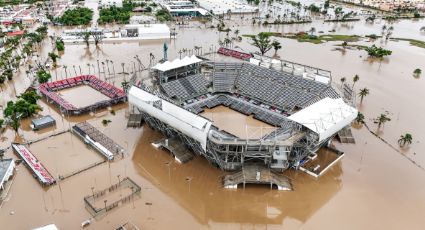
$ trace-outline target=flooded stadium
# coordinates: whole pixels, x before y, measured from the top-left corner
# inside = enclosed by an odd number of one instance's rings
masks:
[[[222,177],[228,173],[212,165],[201,155],[184,164],[179,164],[168,151],[155,148],[152,143],[165,137],[160,132],[152,129],[144,122],[140,128],[126,127],[132,107],[127,102],[78,116],[62,115],[59,108],[44,99],[38,101],[42,108],[41,115],[51,115],[56,121],[56,126],[33,132],[30,127],[31,119],[23,119],[18,137],[10,127],[2,133],[0,147],[7,148],[4,158],[16,157],[9,145],[13,142],[32,142],[28,147],[54,177],[67,175],[93,164],[100,164],[62,180],[49,187],[42,187],[23,163],[18,166],[8,195],[1,204],[0,223],[7,229],[29,229],[53,223],[60,229],[79,229],[83,221],[90,219],[91,223],[86,229],[115,229],[128,221],[142,229],[166,229],[172,227],[179,229],[283,229],[360,229],[422,229],[425,209],[425,135],[422,131],[425,127],[421,114],[425,109],[425,104],[419,100],[425,96],[423,77],[416,78],[411,75],[415,68],[425,69],[425,49],[409,45],[408,41],[371,41],[363,39],[355,44],[363,45],[380,44],[393,51],[391,56],[380,61],[369,58],[364,50],[348,49],[343,52],[334,49],[339,42],[328,42],[321,44],[304,43],[291,39],[276,37],[283,47],[276,55],[282,59],[331,71],[333,83],[340,84],[340,78],[345,77],[350,84],[354,74],[360,76],[355,89],[367,87],[371,93],[361,102],[357,100],[357,109],[365,115],[365,125],[352,125],[352,130],[356,144],[342,144],[335,138],[330,145],[345,153],[344,157],[317,179],[303,172],[290,169],[282,173],[291,180],[293,191],[279,191],[263,185],[246,185],[244,189],[228,190],[223,188]],[[58,61],[58,67],[52,71],[53,81],[82,74],[95,74],[99,78],[119,88],[124,79],[128,80],[141,64],[147,67],[152,66],[150,53],[159,59],[163,56],[163,41],[143,41],[139,42],[103,43],[98,46],[68,45]],[[288,32],[308,31],[312,27],[325,32],[335,30],[337,34],[351,34],[360,35],[379,34],[384,21],[368,24],[363,21],[334,23],[315,22],[308,24],[253,26],[247,16],[239,20],[239,15],[228,21],[230,29],[239,29],[241,34],[256,34],[263,31]],[[177,27],[177,38],[165,41],[169,44],[168,59],[179,58],[181,49],[192,49],[194,45],[202,47],[203,57],[215,61],[242,62],[216,53],[217,41],[226,35],[195,21],[188,26]],[[217,106],[200,114],[221,129],[241,138],[259,138],[277,128],[224,106]],[[140,195],[100,216],[92,217],[85,207],[84,198],[119,182],[127,176],[142,188]],[[76,123],[87,122],[125,149],[125,157],[108,162],[93,148],[69,131]],[[58,92],[64,97],[81,107],[106,99],[106,96],[85,85]],[[425,40],[425,34],[418,29],[425,24],[425,19],[395,21],[393,37]],[[30,86],[30,78],[22,67],[12,84],[2,86],[0,102],[3,111],[7,102]],[[95,202],[96,206],[102,208],[129,194],[131,190],[124,190]],[[397,141],[405,132],[413,134],[414,141],[408,148],[399,148]],[[391,119],[379,131],[373,119],[387,111]],[[47,38],[40,47],[40,59],[45,60],[52,44]],[[244,37],[242,41],[234,44],[247,52],[254,52],[249,39]],[[138,74],[138,80],[151,83],[146,70]],[[61,28],[51,27],[48,33],[59,33]],[[379,138],[368,130],[379,133]]]

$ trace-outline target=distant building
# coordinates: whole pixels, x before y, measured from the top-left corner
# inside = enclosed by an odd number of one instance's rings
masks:
[[[400,9],[409,10],[424,10],[424,4],[425,4],[423,0],[341,0],[341,2],[344,2],[349,3],[371,7],[385,11],[392,11]]]
[[[151,23],[156,22],[156,18],[152,16],[144,15],[135,15],[130,17],[130,24],[147,24]]]
[[[190,16],[195,17],[206,16],[208,15],[208,11],[202,8],[200,8],[195,5],[190,1],[182,0],[178,1],[167,1],[160,3],[162,7],[163,8],[167,10],[172,16]]]
[[[105,8],[113,6],[119,7],[123,7],[123,0],[99,0],[99,7],[101,8]]]
[[[0,190],[1,192],[4,188],[5,184],[10,178],[14,173],[15,165],[15,163],[13,159],[2,159],[4,160],[0,160]]]

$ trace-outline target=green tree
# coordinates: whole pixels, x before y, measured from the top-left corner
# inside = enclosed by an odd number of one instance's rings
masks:
[[[78,7],[74,9],[69,9],[65,11],[61,17],[54,20],[56,22],[66,25],[70,26],[81,25],[88,25],[91,21],[93,16],[93,12],[91,9],[84,7]]]
[[[377,45],[373,45],[370,47],[365,48],[365,50],[368,54],[369,56],[374,57],[381,58],[385,56],[387,56],[392,54],[392,52],[391,50],[387,50],[380,47],[375,46]]]
[[[57,58],[58,58],[60,57],[56,54],[52,52],[49,52],[48,55],[51,59],[54,64],[58,63],[57,62]]]
[[[356,119],[355,117],[355,122],[359,124],[364,124],[364,120],[365,118],[364,114],[363,114],[360,112],[358,112]]]
[[[381,114],[376,118],[374,119],[374,123],[377,124],[378,124],[378,129],[386,123],[387,122],[392,120],[386,115],[388,114]]]
[[[360,102],[361,104],[365,96],[367,96],[369,93],[369,89],[367,88],[363,88],[362,90],[361,88],[359,94],[360,98]]]
[[[90,34],[91,36],[90,32],[87,31],[83,33],[83,39],[86,44],[87,47],[89,47],[90,43],[89,45]]]
[[[260,50],[261,55],[263,55],[267,52],[272,48],[273,48],[272,42],[270,40],[270,35],[267,33],[262,32],[255,36],[251,37],[252,41],[251,45],[255,46],[256,47]]]
[[[165,21],[170,21],[172,20],[172,16],[171,15],[167,10],[161,9],[162,10],[158,10],[155,15],[158,21],[162,22]]]
[[[276,54],[278,50],[282,48],[282,47],[281,43],[276,40],[275,39],[272,43],[273,49],[275,50],[275,54]]]
[[[359,80],[360,79],[358,75],[356,74],[353,78],[353,83],[352,88],[353,90],[355,85]]]
[[[18,96],[18,98],[21,98],[28,102],[32,104],[36,104],[39,99],[41,99],[41,96],[36,93],[36,91],[28,91],[26,92],[25,92]]]
[[[20,120],[32,116],[42,110],[40,106],[39,106],[35,103],[31,103],[22,98],[17,98],[19,99],[15,102],[11,101],[8,102],[6,107],[4,110],[4,116],[8,121],[8,125],[14,129],[16,134],[17,134],[20,126]]]
[[[416,78],[417,78],[421,75],[422,71],[420,68],[418,68],[414,70],[413,73]]]
[[[405,134],[400,136],[399,141],[398,139],[398,143],[400,147],[404,147],[406,144],[410,145],[412,143],[413,139],[412,135],[408,133]]]
[[[38,71],[37,71],[36,75],[39,83],[45,83],[49,81],[50,78],[51,80],[51,74],[42,69]]]
[[[64,51],[65,48],[64,43],[62,39],[58,39],[56,42],[56,48],[59,52]]]
[[[130,85],[128,81],[124,80],[125,81],[121,82],[121,85],[124,91],[127,92],[128,92],[128,89]]]

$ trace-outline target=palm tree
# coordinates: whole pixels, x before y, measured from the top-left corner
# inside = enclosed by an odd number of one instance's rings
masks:
[[[364,114],[363,114],[360,112],[358,112],[356,119],[355,117],[355,122],[359,124],[364,124],[364,120],[365,118]]]
[[[86,44],[87,48],[88,48],[90,44],[89,43],[90,36],[90,32],[84,32],[83,35],[83,39]]]
[[[277,51],[282,48],[282,47],[281,43],[276,40],[274,40],[271,45],[272,45],[275,51],[275,56],[277,52]]]
[[[353,81],[352,90],[354,90],[354,87],[357,81],[359,81],[359,77],[357,74],[353,77]]]
[[[51,59],[54,65],[56,66],[57,60],[58,57],[59,59],[59,56],[52,52],[49,52],[48,55]]]
[[[339,80],[341,81],[341,85],[345,85],[344,84],[346,80],[346,79],[347,78],[343,77]]]
[[[418,68],[416,69],[415,69],[413,73],[414,73],[414,77],[418,77],[417,78],[421,75],[422,71],[422,70]]]
[[[404,147],[407,143],[408,145],[412,143],[413,138],[411,134],[407,133],[405,135],[401,135],[398,141],[399,146],[402,147]]]
[[[316,29],[315,27],[311,27],[309,31],[311,36],[312,35],[315,33]]]
[[[236,38],[237,38],[240,31],[239,31],[237,28],[234,32]]]
[[[384,35],[385,31],[387,28],[387,26],[385,25],[383,25],[382,30],[382,35]]]
[[[362,90],[361,88],[359,94],[360,98],[360,102],[361,104],[365,96],[367,96],[369,93],[369,89],[367,88],[363,88]]]
[[[67,73],[67,66],[65,65],[63,65],[64,71],[65,69],[65,74],[66,78],[68,78]]]
[[[127,93],[129,86],[130,86],[128,81],[125,80],[121,82],[121,85],[125,93],[126,91]]]
[[[230,39],[226,37],[225,39],[224,37],[224,41],[223,41],[226,48],[229,48],[227,47],[231,44],[231,40]]]
[[[386,123],[387,122],[392,120],[386,115],[388,114],[380,114],[374,121],[375,124],[378,124],[378,129]]]

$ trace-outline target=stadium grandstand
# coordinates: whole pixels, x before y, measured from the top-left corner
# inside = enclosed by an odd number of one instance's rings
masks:
[[[143,120],[151,127],[160,131],[169,138],[177,138],[189,149],[194,153],[204,156],[209,162],[223,170],[230,171],[243,169],[244,165],[259,165],[274,171],[283,171],[289,168],[299,168],[323,146],[327,146],[329,142],[336,134],[340,130],[350,125],[357,115],[357,110],[348,104],[330,84],[304,77],[251,64],[247,62],[233,63],[202,61],[193,56],[168,62],[166,69],[163,63],[153,67],[152,75],[156,83],[152,86],[141,84],[133,85],[129,92],[129,101],[142,115]],[[256,119],[276,127],[272,132],[264,135],[260,138],[246,138],[238,137],[220,129],[209,120],[199,115],[207,108],[213,108],[220,105],[225,106],[248,116],[251,115]]]
[[[103,108],[123,102],[125,102],[127,99],[126,95],[124,91],[108,83],[101,80],[95,76],[91,75],[83,75],[52,82],[48,82],[40,85],[39,88],[40,93],[45,97],[47,101],[51,103],[60,108],[61,112],[71,115],[77,115],[89,112],[98,109]],[[82,85],[86,85],[101,93],[110,99],[102,101],[100,101],[88,106],[83,107],[79,107],[64,99],[58,92],[61,90],[76,87]]]

